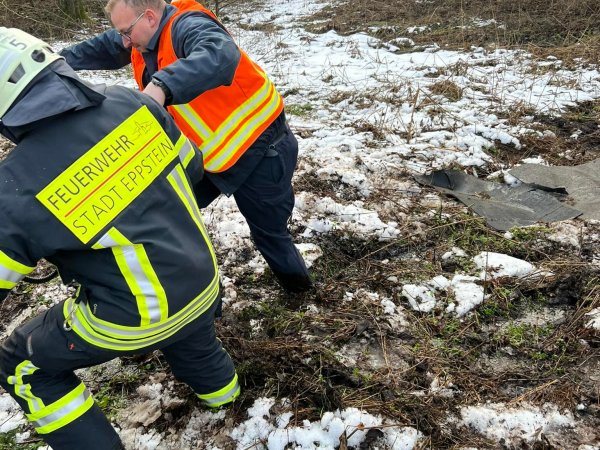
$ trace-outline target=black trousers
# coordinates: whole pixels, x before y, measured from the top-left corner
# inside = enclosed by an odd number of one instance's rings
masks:
[[[164,354],[176,378],[188,384],[199,397],[218,393],[228,386],[231,401],[240,393],[233,362],[215,335],[214,322],[215,311],[221,306],[217,299],[209,311],[171,337],[158,344],[135,351],[123,352],[95,347],[80,338],[72,331],[66,331],[63,325],[64,319],[62,303],[51,308],[16,329],[0,348],[0,384],[21,406],[41,437],[55,450],[110,450],[122,448],[120,438],[81,381],[75,374],[74,370],[99,364],[124,355],[142,354],[158,349]]]
[[[296,167],[298,154],[298,142],[282,115],[272,126],[268,142],[262,139],[253,146],[263,146],[264,155],[258,164],[245,180],[235,191],[233,195],[239,210],[248,224],[253,241],[271,269],[277,275],[289,275],[299,278],[308,278],[309,274],[304,261],[294,244],[288,229],[288,222],[291,216],[295,201],[294,191],[291,183],[293,174]],[[204,208],[221,194],[220,190],[210,181],[210,177],[206,176],[193,188],[200,208]]]

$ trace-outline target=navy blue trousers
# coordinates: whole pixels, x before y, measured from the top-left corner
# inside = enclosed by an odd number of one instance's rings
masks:
[[[99,348],[87,343],[72,331],[66,331],[63,327],[64,316],[62,310],[63,304],[56,305],[16,329],[0,347],[0,384],[28,414],[35,416],[35,410],[58,404],[83,385],[73,370],[100,364],[120,356],[142,354],[159,349],[164,355],[177,379],[186,383],[198,394],[212,393],[228,385],[235,376],[234,364],[215,334],[214,316],[220,305],[218,299],[211,308],[194,322],[186,326],[173,336],[157,344],[134,351],[125,352]],[[44,441],[56,450],[111,450],[122,449],[119,437],[97,404],[94,404],[72,421],[40,434]]]
[[[298,142],[286,123],[284,121],[272,130],[269,143],[261,142],[255,145],[265,145],[264,154],[254,169],[240,186],[234,191],[233,195],[239,210],[246,220],[256,247],[262,255],[273,272],[277,275],[289,275],[300,278],[308,276],[308,271],[302,257],[297,250],[288,229],[288,222],[291,216],[295,199],[291,181],[298,159]],[[206,175],[201,182],[193,187],[200,208],[204,208],[220,195],[220,191]]]

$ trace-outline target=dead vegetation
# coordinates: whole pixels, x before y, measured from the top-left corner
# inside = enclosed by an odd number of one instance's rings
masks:
[[[289,397],[294,413],[292,425],[319,418],[324,411],[355,406],[393,419],[398,426],[413,426],[428,438],[419,444],[422,449],[499,448],[498,443],[446,424],[449,412],[457,414],[460,407],[491,399],[514,406],[526,401],[539,406],[549,401],[571,411],[583,403],[590,406],[579,414],[600,430],[600,391],[598,387],[600,360],[600,340],[596,331],[585,327],[585,313],[600,306],[600,270],[594,261],[596,242],[580,242],[579,249],[546,239],[552,230],[543,226],[514,230],[512,239],[492,230],[458,204],[441,206],[435,215],[416,199],[409,208],[397,208],[390,220],[409,218],[403,238],[387,241],[358,237],[338,230],[312,239],[324,252],[312,269],[318,291],[293,297],[278,289],[269,273],[257,282],[249,270],[237,277],[236,294],[251,304],[240,310],[228,310],[217,326],[220,337],[236,362],[244,393],[231,409],[231,418],[241,421],[256,398],[266,396]],[[417,1],[355,2],[324,10],[313,19],[325,20],[308,28],[349,33],[376,26],[371,32],[385,40],[406,36],[407,26],[428,27],[409,36],[420,46],[434,42],[448,47],[493,46],[524,46],[541,57],[552,54],[562,59],[598,58],[600,13],[592,0],[575,0],[570,3],[497,1],[493,2],[425,2]],[[504,112],[507,122],[514,125],[531,116],[540,133],[520,137],[523,149],[497,142],[492,150],[495,163],[483,170],[488,172],[513,165],[527,156],[541,155],[553,165],[575,165],[598,158],[600,102],[585,102],[558,117],[537,115],[527,105]],[[471,257],[482,251],[496,251],[527,260],[552,272],[554,276],[538,280],[499,279],[482,282],[487,301],[464,319],[443,312],[452,295],[431,313],[421,313],[408,309],[399,289],[403,283],[419,282],[437,275],[473,274]],[[135,389],[164,371],[172,381],[162,357],[158,353],[124,361],[125,370],[109,379],[90,376],[88,382],[97,399],[112,418],[117,416],[121,405],[135,397]],[[440,96],[455,103],[464,92],[451,78],[464,75],[469,67],[460,64],[435,74],[428,93],[407,93],[414,107],[429,108],[435,116],[446,114],[442,103],[431,96]],[[363,198],[357,190],[337,180],[323,180],[313,170],[296,179],[295,189],[350,202]],[[175,393],[185,400],[151,425],[160,432],[169,433],[182,429],[198,404],[186,386],[175,383]],[[567,430],[561,442],[540,439],[535,445],[523,441],[521,449],[575,449],[589,437]],[[36,301],[25,289],[0,307],[3,326]],[[393,322],[371,294],[391,300],[404,313],[404,323]],[[370,102],[377,97],[338,91],[329,98],[332,105],[343,101]],[[389,132],[365,121],[351,125],[359,132],[370,132],[376,141]],[[453,247],[461,247],[470,257],[443,260],[441,256]],[[367,200],[372,203],[389,201],[389,192],[375,190]],[[233,264],[247,268],[253,254],[240,252]],[[12,25],[19,26],[32,10],[18,9]],[[600,233],[599,225],[589,224],[588,236]],[[311,111],[301,105],[294,110],[298,115]],[[219,260],[226,261],[227,251],[220,249]],[[34,21],[44,27],[49,18]],[[298,237],[304,230],[299,227],[293,230]],[[231,441],[222,448],[234,448]]]
[[[317,420],[322,411],[354,406],[395,418],[398,425],[416,427],[430,438],[427,448],[453,448],[466,445],[477,445],[481,448],[496,448],[484,439],[471,441],[444,426],[445,417],[458,405],[473,404],[489,399],[516,405],[525,402],[541,405],[549,401],[568,409],[582,401],[591,405],[590,415],[600,413],[600,400],[594,375],[600,357],[598,336],[584,327],[583,312],[600,305],[600,270],[591,268],[583,256],[559,257],[565,250],[546,241],[547,228],[525,231],[510,241],[490,230],[477,218],[453,214],[451,219],[432,218],[424,221],[427,228],[422,238],[410,241],[366,241],[335,233],[318,239],[324,254],[313,270],[318,286],[317,293],[297,299],[267,288],[268,298],[259,300],[239,314],[229,313],[220,324],[221,336],[239,365],[246,389],[239,408],[250,407],[255,396],[274,395],[291,399],[295,412],[294,421]],[[439,256],[453,246],[461,246],[471,255],[483,250],[505,252],[551,269],[556,275],[543,283],[509,280],[494,280],[484,285],[488,299],[473,315],[460,319],[437,310],[424,314],[405,310],[407,326],[393,325],[369,293],[403,304],[395,279],[423,280],[437,274],[469,273],[468,257],[446,265]],[[319,312],[304,309],[307,302],[315,303]],[[555,449],[564,448],[556,441],[544,448]],[[249,296],[245,287],[241,286],[237,295]],[[546,315],[543,321],[535,321],[536,314]],[[575,443],[579,437],[566,433]]]
[[[361,31],[369,31],[379,38],[390,41],[399,37],[409,37],[419,45],[429,45],[434,42],[443,47],[468,49],[472,46],[508,48],[512,47],[527,48],[543,57],[554,52],[562,59],[567,60],[580,57],[593,62],[597,61],[600,48],[599,28],[600,13],[594,0],[573,0],[566,2],[536,0],[530,1],[497,0],[489,2],[457,0],[443,1],[394,0],[390,1],[369,1],[339,2],[323,10],[310,19],[308,26],[315,31],[334,30],[342,34],[349,34]]]
[[[45,0],[41,2],[12,0],[0,0],[0,22],[3,26],[19,28],[42,39],[64,39],[78,34],[83,26],[92,32],[101,30],[100,23],[95,19],[99,17],[105,17],[103,9],[106,2],[102,0],[83,0],[85,18],[83,22],[70,18],[66,11],[63,11],[59,0]]]

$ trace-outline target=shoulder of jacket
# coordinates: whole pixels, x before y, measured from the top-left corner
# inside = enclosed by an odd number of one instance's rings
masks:
[[[205,23],[209,24],[211,23],[215,23],[214,19],[204,12],[195,10],[185,11],[180,14],[174,18],[172,26],[175,27],[182,24],[193,26],[197,26],[199,22],[200,23]]]

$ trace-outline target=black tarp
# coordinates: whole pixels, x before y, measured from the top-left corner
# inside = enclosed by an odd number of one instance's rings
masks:
[[[485,181],[456,170],[440,170],[427,175],[421,175],[414,177],[419,183],[434,187],[439,191],[455,197],[479,215],[483,216],[489,226],[500,231],[504,231],[516,226],[526,226],[541,222],[552,222],[574,218],[581,215],[581,211],[562,203],[557,199],[556,195],[539,189],[534,186],[527,184],[511,187],[503,184]]]
[[[600,158],[588,163],[576,166],[546,166],[534,164],[525,164],[511,169],[509,173],[523,182],[544,190],[562,191],[568,193],[571,206],[583,213],[580,218],[600,220]]]

